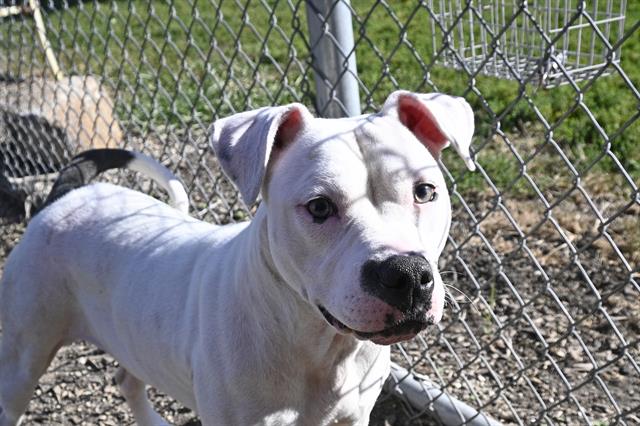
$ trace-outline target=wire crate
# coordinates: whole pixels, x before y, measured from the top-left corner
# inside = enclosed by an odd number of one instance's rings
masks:
[[[589,1],[555,0],[430,0],[429,5],[440,24],[433,27],[434,53],[443,50],[440,59],[444,66],[459,69],[465,66],[470,72],[504,78],[537,83],[545,87],[552,87],[568,83],[570,79],[576,82],[590,78],[598,73],[609,74],[614,70],[610,63],[619,63],[621,54],[618,40],[623,39],[626,4],[626,0],[593,0]]]

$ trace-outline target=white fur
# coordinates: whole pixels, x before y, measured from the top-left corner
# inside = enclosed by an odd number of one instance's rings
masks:
[[[263,201],[252,222],[219,227],[199,221],[144,194],[108,184],[97,184],[74,190],[38,214],[8,259],[0,293],[0,304],[3,333],[0,354],[0,426],[14,425],[25,409],[36,382],[59,347],[79,338],[91,341],[115,357],[123,367],[116,378],[139,424],[156,424],[160,419],[146,400],[143,383],[151,384],[198,412],[204,425],[326,425],[330,424],[365,425],[389,371],[389,348],[332,328],[318,311],[319,304],[352,330],[378,332],[390,318],[401,321],[403,313],[363,290],[359,280],[363,262],[414,251],[427,258],[435,278],[431,307],[422,314],[436,322],[442,317],[444,289],[437,270],[437,259],[446,241],[451,213],[445,182],[434,158],[392,112],[389,100],[381,114],[338,120],[315,119],[301,104],[263,109],[240,114],[215,122],[211,140],[216,151],[226,150],[221,163],[249,199],[262,187]],[[340,214],[322,223],[314,223],[304,205],[319,193],[333,198]],[[440,196],[432,203],[414,204],[413,191],[415,180],[434,183]],[[275,134],[285,126],[290,139],[278,155],[271,155]],[[379,343],[387,344],[414,336],[375,337]]]
[[[170,197],[171,205],[184,213],[188,213],[189,207],[189,199],[184,187],[178,178],[165,167],[152,158],[142,153],[134,152],[134,159],[127,166],[127,168],[141,173],[146,175],[158,183],[164,189],[169,193]]]

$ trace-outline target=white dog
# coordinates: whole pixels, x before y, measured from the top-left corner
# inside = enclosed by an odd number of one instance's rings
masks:
[[[447,240],[451,217],[450,200],[436,158],[450,141],[472,169],[468,150],[474,128],[472,111],[466,101],[441,94],[418,94],[400,91],[391,94],[380,113],[345,119],[317,119],[301,104],[262,108],[215,121],[210,141],[226,174],[234,181],[247,204],[253,203],[261,192],[263,200],[252,222],[218,227],[192,218],[185,213],[186,195],[167,170],[143,157],[122,151],[94,151],[63,172],[45,208],[33,218],[21,242],[9,256],[0,290],[0,304],[3,333],[0,351],[0,426],[18,424],[36,384],[59,347],[78,339],[90,341],[114,356],[121,366],[116,378],[137,422],[142,425],[164,424],[147,399],[144,384],[151,384],[196,411],[205,425],[365,425],[390,369],[388,345],[408,339],[442,318],[444,293],[436,262]],[[146,195],[106,183],[75,188],[105,168],[120,166],[146,171],[168,188],[178,209],[174,209]]]

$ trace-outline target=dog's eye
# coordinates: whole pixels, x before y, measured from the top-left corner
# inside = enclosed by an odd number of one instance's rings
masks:
[[[328,199],[324,197],[318,197],[309,201],[306,206],[308,211],[312,216],[315,223],[320,223],[324,222],[327,218],[335,214],[336,208],[334,204]]]
[[[437,199],[437,194],[435,190],[436,189],[434,185],[427,183],[420,183],[415,185],[414,190],[414,198],[415,202],[421,204],[433,201]]]

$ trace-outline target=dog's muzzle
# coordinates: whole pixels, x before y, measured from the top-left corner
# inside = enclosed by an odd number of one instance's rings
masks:
[[[383,260],[369,260],[363,265],[361,273],[361,284],[364,291],[372,296],[376,297],[397,310],[398,316],[388,315],[385,321],[385,327],[379,331],[367,332],[352,329],[333,316],[324,306],[318,306],[320,311],[329,324],[343,333],[354,334],[357,338],[372,341],[379,344],[391,344],[412,338],[421,331],[434,323],[434,319],[428,315],[432,305],[432,300],[434,281],[432,270],[427,260],[421,255],[411,253],[407,255],[394,255]]]

